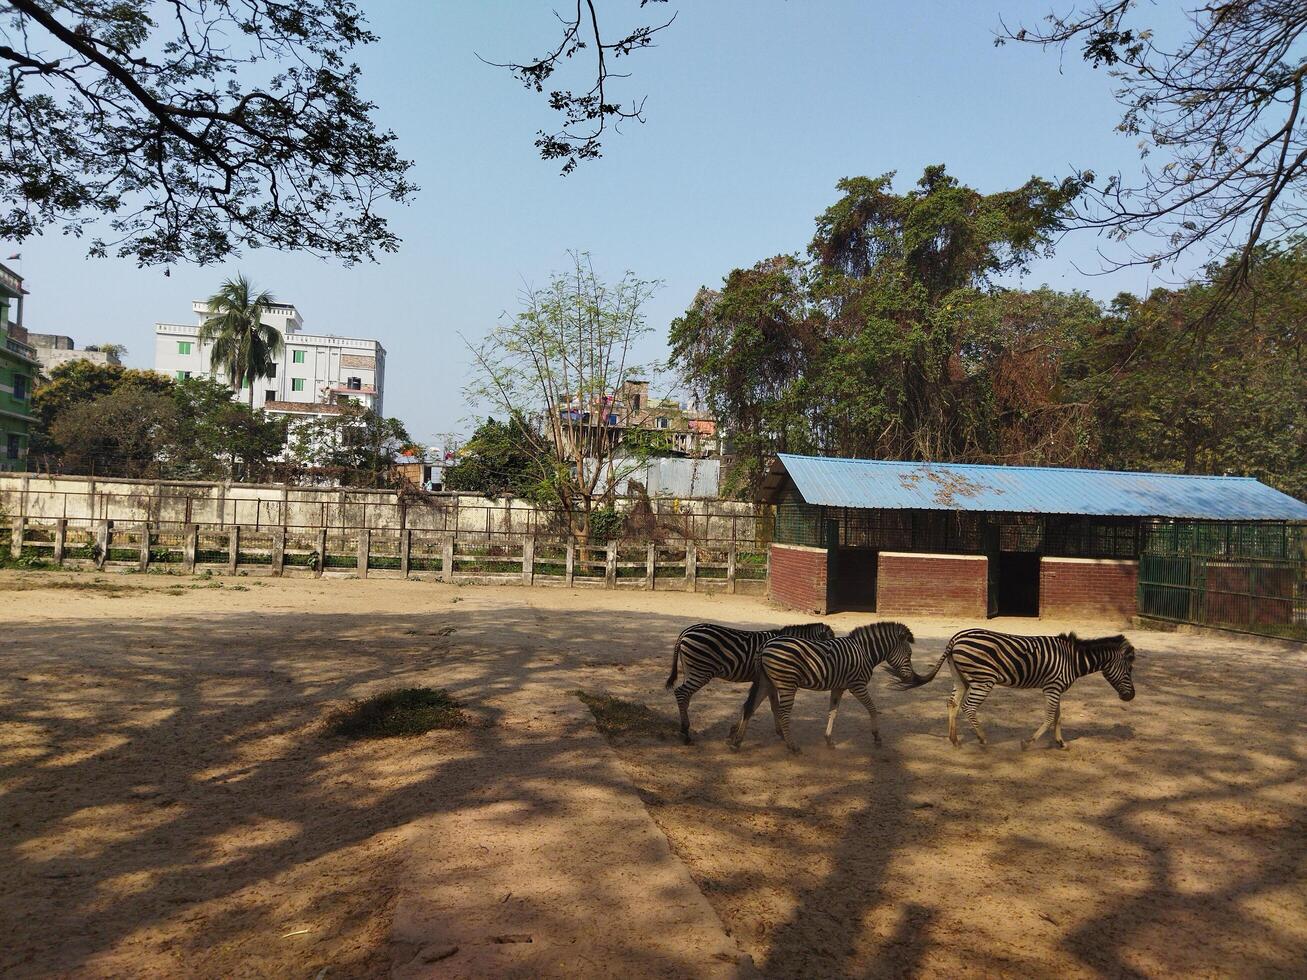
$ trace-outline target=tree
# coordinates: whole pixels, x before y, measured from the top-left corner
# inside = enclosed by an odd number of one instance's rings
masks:
[[[503,423],[489,417],[478,427],[459,453],[456,464],[445,472],[445,488],[452,490],[479,493],[488,498],[505,495],[526,499],[534,499],[540,494],[542,482],[548,474],[540,469],[538,457],[533,450],[533,436],[525,419],[518,415]]]
[[[1075,180],[1057,185],[1035,177],[1017,189],[987,195],[959,183],[940,166],[928,167],[914,190],[893,192],[893,176],[846,178],[837,185],[843,196],[820,216],[806,263],[785,256],[728,275],[720,292],[701,291],[685,316],[672,325],[673,358],[687,384],[705,392],[721,423],[734,434],[742,457],[734,469],[734,491],[746,491],[761,475],[767,456],[784,450],[879,458],[978,460],[1003,456],[1000,431],[1022,429],[1020,458],[1029,462],[1065,461],[1067,445],[1083,445],[1082,437],[1049,439],[1057,422],[1032,401],[1040,390],[1046,398],[1056,376],[1057,358],[1029,346],[1018,328],[1024,318],[1039,316],[1040,300],[1020,300],[994,283],[997,276],[1023,269],[1033,256],[1048,249],[1080,187]],[[1022,372],[1038,368],[1042,379],[1031,386]]]
[[[594,0],[577,0],[572,12],[558,15],[562,30],[560,40],[541,57],[524,63],[491,64],[495,67],[506,68],[530,90],[540,94],[559,68],[589,49],[594,70],[590,87],[578,94],[569,89],[552,89],[547,96],[550,109],[560,114],[562,122],[554,132],[539,130],[535,144],[543,160],[565,160],[562,171],[565,176],[575,170],[579,161],[598,158],[601,154],[601,141],[608,128],[629,120],[643,122],[643,99],[624,106],[609,100],[608,90],[613,79],[628,77],[613,74],[609,63],[652,46],[656,35],[670,26],[676,14],[661,24],[641,24],[614,38],[605,36]],[[667,0],[639,0],[639,8]]]
[[[1004,29],[997,41],[1016,40],[1061,49],[1079,43],[1082,58],[1096,68],[1106,66],[1116,83],[1116,98],[1125,111],[1118,130],[1138,139],[1144,166],[1137,182],[1115,175],[1092,182],[1076,215],[1078,225],[1107,232],[1116,240],[1129,243],[1125,259],[1113,260],[1116,265],[1146,264],[1157,267],[1201,246],[1214,257],[1237,249],[1238,261],[1221,264],[1227,290],[1213,292],[1213,301],[1228,295],[1228,287],[1247,284],[1258,242],[1307,230],[1302,194],[1307,186],[1307,130],[1303,124],[1303,98],[1307,64],[1299,47],[1307,24],[1307,7],[1296,0],[1228,0],[1218,3],[1196,3],[1186,9],[1188,37],[1165,46],[1143,21],[1147,7],[1134,0],[1097,0],[1048,17],[1043,28]],[[1165,160],[1153,165],[1155,151]]]
[[[177,417],[176,405],[169,396],[134,385],[123,385],[106,394],[73,404],[61,411],[52,424],[50,433],[62,450],[63,462],[70,472],[138,478],[158,476],[163,449],[172,439]]]
[[[119,362],[123,356],[127,354],[128,350],[125,345],[116,343],[88,344],[84,349],[89,352],[101,352],[107,355],[111,362]]]
[[[642,308],[659,284],[627,274],[610,287],[596,274],[588,255],[574,253],[572,271],[554,275],[547,287],[524,292],[521,313],[493,329],[478,345],[470,345],[476,375],[466,390],[471,399],[493,406],[507,418],[524,417],[530,423],[522,427],[546,496],[561,510],[577,540],[587,540],[590,516],[597,504],[612,497],[620,481],[641,465],[640,454],[621,446],[626,420],[622,384],[646,371],[634,361],[636,344],[649,332]]]
[[[351,402],[335,406],[333,413],[292,421],[290,429],[289,456],[292,462],[312,476],[324,476],[335,479],[345,486],[388,487],[395,483],[394,465],[396,457],[414,442],[400,420],[383,417],[370,408]]]
[[[239,275],[233,280],[227,280],[207,302],[209,314],[200,329],[198,339],[200,344],[211,344],[211,366],[215,374],[226,373],[234,390],[248,386],[249,407],[253,409],[254,387],[259,378],[269,376],[283,349],[283,340],[279,331],[261,321],[264,311],[276,302],[272,294],[266,291],[253,295],[253,286],[245,276]]]
[[[1307,327],[1307,245],[1297,240],[1281,246],[1258,246],[1249,272],[1249,289],[1236,295],[1214,315],[1199,317],[1229,280],[1232,266],[1243,261],[1241,252],[1208,269],[1204,278],[1177,290],[1159,289],[1143,299],[1124,294],[1069,352],[1065,372],[1068,399],[1093,405],[1101,441],[1099,465],[1128,469],[1253,476],[1296,496],[1307,497]]]
[[[86,403],[115,391],[120,386],[128,386],[160,394],[168,393],[171,381],[157,372],[126,368],[115,364],[98,364],[83,358],[62,364],[53,369],[47,379],[43,378],[34,388],[32,399],[33,414],[38,418],[31,435],[30,459],[37,460],[47,469],[55,465],[63,450],[52,433],[53,423],[58,416],[72,406]]]
[[[7,69],[0,84],[0,196],[9,203],[0,214],[0,238],[19,242],[52,226],[78,236],[102,221],[108,228],[91,238],[90,254],[131,256],[141,265],[179,262],[214,263],[248,246],[296,249],[353,262],[397,249],[398,240],[376,208],[383,201],[406,202],[416,189],[405,177],[410,165],[396,154],[394,134],[377,128],[370,104],[358,92],[359,69],[348,61],[353,49],[376,40],[355,4],[343,0],[10,0],[0,30],[0,61]]]
[[[275,461],[286,445],[286,426],[284,420],[233,401],[228,386],[204,377],[194,377],[172,383],[171,395],[177,408],[177,419],[169,445],[164,450],[165,468],[170,476],[209,480],[264,481],[272,476]]]

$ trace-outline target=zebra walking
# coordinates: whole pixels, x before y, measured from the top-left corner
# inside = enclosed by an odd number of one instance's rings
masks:
[[[790,719],[797,689],[829,690],[831,699],[825,736],[828,747],[834,747],[833,728],[839,703],[845,690],[852,692],[870,715],[874,744],[881,745],[876,709],[868,688],[874,668],[883,662],[896,674],[903,686],[914,686],[927,680],[914,673],[911,663],[911,648],[914,638],[908,627],[901,623],[882,622],[858,627],[845,637],[826,640],[780,637],[767,641],[759,655],[760,673],[746,700],[739,720],[732,730],[730,744],[736,749],[742,743],[749,719],[755,710],[763,687],[768,691],[781,733],[792,752],[801,751],[790,735]]]
[[[1061,697],[1077,678],[1100,672],[1125,702],[1136,696],[1132,678],[1135,650],[1123,634],[1086,640],[1077,638],[1074,633],[1051,636],[1030,636],[1006,634],[984,629],[968,629],[955,634],[948,642],[944,653],[925,679],[932,679],[946,660],[954,676],[954,687],[949,699],[949,737],[954,746],[960,745],[956,722],[959,710],[965,715],[982,746],[988,744],[977,717],[978,708],[996,684],[1017,688],[1042,688],[1047,706],[1044,723],[1021,745],[1024,750],[1041,738],[1051,726],[1057,748],[1066,749],[1060,725]]]
[[[671,672],[665,684],[668,689],[674,688],[678,677],[678,666],[683,669],[684,678],[673,692],[679,708],[682,738],[685,744],[692,744],[688,712],[689,703],[693,695],[713,679],[719,678],[738,683],[754,681],[758,672],[757,656],[763,645],[772,638],[783,635],[816,639],[831,639],[835,634],[828,625],[819,623],[785,626],[770,630],[743,630],[715,624],[701,623],[689,627],[682,631],[675,642]]]

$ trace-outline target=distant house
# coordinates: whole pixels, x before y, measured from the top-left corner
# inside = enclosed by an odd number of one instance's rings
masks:
[[[26,294],[22,277],[0,264],[0,471],[25,471],[30,429],[35,420],[31,413],[31,397],[33,381],[40,369],[35,350],[27,341],[27,333],[22,324]]]
[[[28,341],[35,349],[37,357],[46,375],[63,364],[78,360],[84,360],[103,365],[120,365],[121,361],[115,349],[103,350],[96,346],[78,349],[71,336],[29,332]]]
[[[408,483],[434,493],[444,489],[444,472],[455,463],[455,457],[452,450],[438,447],[429,447],[419,453],[407,453],[398,457],[395,463],[394,470],[395,475]]]
[[[684,402],[669,398],[650,398],[648,381],[631,378],[623,383],[614,395],[586,401],[574,395],[562,395],[556,408],[560,438],[587,441],[585,456],[594,456],[601,447],[607,453],[624,443],[633,432],[642,432],[665,437],[667,455],[704,459],[721,456],[722,441],[716,420],[700,408],[696,397]]]

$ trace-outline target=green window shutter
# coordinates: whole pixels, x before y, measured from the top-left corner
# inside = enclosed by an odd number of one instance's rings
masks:
[[[188,355],[192,353],[192,342],[178,341],[178,353],[184,355]]]
[[[305,351],[301,350],[295,350],[293,353],[293,363],[300,364],[305,363]]]
[[[292,381],[292,391],[304,391],[304,379],[298,378],[294,378]]]

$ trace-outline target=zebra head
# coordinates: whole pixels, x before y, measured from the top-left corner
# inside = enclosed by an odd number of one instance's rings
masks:
[[[1118,641],[1111,651],[1103,669],[1103,675],[1116,691],[1122,701],[1131,701],[1135,696],[1132,674],[1135,657],[1135,647],[1123,636],[1112,638]]]
[[[914,636],[905,624],[894,622],[879,622],[855,628],[849,635],[871,659],[872,664],[884,662],[889,670],[894,673],[903,685],[916,686],[919,681],[911,662],[911,653]]]
[[[819,641],[829,641],[835,638],[834,632],[829,625],[822,623],[811,623],[809,624],[789,625],[781,627],[777,631],[780,635]]]

